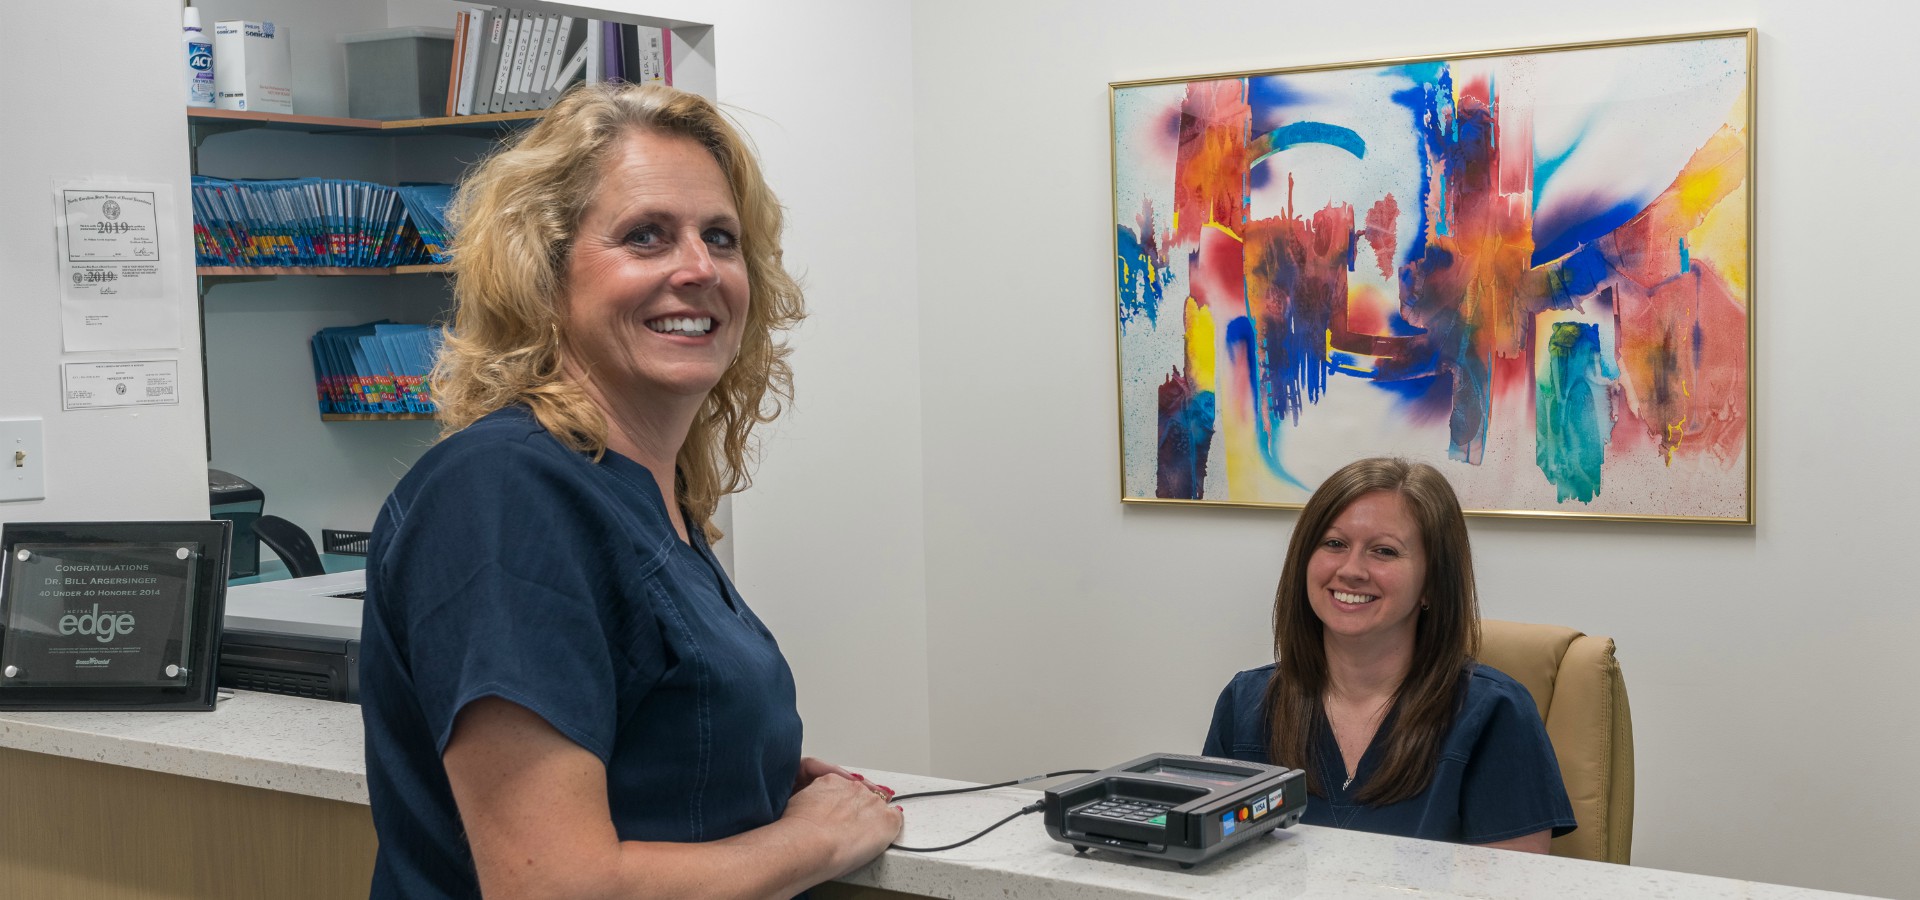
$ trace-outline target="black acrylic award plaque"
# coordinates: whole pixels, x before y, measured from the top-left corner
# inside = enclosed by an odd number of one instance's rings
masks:
[[[7,523],[0,535],[0,710],[212,710],[216,702],[216,665],[223,618],[231,523],[224,520],[168,522]]]

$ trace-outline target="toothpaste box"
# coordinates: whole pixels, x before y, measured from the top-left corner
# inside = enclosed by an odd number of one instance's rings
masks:
[[[271,22],[231,20],[215,22],[213,39],[216,106],[221,109],[292,113],[291,61],[288,30]]]

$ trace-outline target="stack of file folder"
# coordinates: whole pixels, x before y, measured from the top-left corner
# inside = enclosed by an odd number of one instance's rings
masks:
[[[453,25],[455,40],[449,73],[445,116],[513,112],[548,108],[577,80],[593,83],[612,81],[674,84],[671,29],[498,7],[476,6],[457,11]]]
[[[436,261],[409,206],[394,187],[365,182],[324,178],[233,181],[196,175],[192,180],[196,266],[388,268]],[[444,225],[436,221],[438,247],[445,251]]]
[[[425,379],[440,348],[441,330],[426,325],[394,323],[383,321],[363,325],[325,328],[312,336],[311,347],[321,413],[436,413]]]
[[[404,203],[409,217],[433,262],[441,265],[449,261],[447,249],[450,245],[450,231],[445,220],[446,210],[452,199],[454,187],[446,184],[404,184],[395,189]]]

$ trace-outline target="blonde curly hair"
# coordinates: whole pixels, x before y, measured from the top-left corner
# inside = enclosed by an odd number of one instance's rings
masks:
[[[578,86],[558,101],[538,125],[509,141],[465,175],[448,214],[454,233],[451,268],[457,309],[429,381],[444,439],[501,407],[524,403],[548,431],[569,448],[601,458],[607,447],[608,421],[580,384],[566,376],[559,337],[566,307],[565,270],[578,225],[624,135],[647,132],[691,138],[707,150],[725,173],[742,226],[741,244],[749,281],[749,309],[738,357],[708,394],[679,453],[676,498],[709,541],[721,535],[711,520],[720,497],[750,485],[754,426],[773,420],[793,397],[788,347],[776,337],[805,318],[803,293],[782,263],[783,212],[746,141],[711,102],[698,95],[662,86],[613,83]]]

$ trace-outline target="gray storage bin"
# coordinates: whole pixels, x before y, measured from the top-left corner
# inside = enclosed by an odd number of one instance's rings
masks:
[[[444,116],[454,42],[452,29],[427,27],[404,27],[343,35],[337,39],[345,46],[349,117],[384,120]]]

